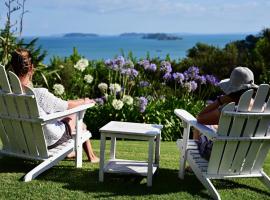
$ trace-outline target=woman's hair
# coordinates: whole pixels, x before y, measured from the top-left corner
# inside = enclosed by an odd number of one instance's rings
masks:
[[[32,67],[32,57],[30,51],[26,49],[16,49],[12,54],[11,61],[10,63],[11,67],[15,73],[16,75],[21,76],[25,76],[29,71]]]
[[[253,94],[253,98],[256,93],[257,88],[256,90],[256,88],[246,88],[248,89],[243,89],[235,92],[229,93],[231,94],[227,95],[234,99],[238,102],[242,94],[247,91],[251,89],[255,90],[254,91]]]

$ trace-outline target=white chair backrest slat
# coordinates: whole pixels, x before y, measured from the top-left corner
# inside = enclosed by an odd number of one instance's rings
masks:
[[[0,120],[0,138],[2,142],[2,149],[7,150],[11,149],[10,148],[9,138],[7,134],[6,135],[6,131],[3,124],[2,120]]]
[[[11,92],[11,88],[9,83],[5,69],[5,67],[1,65],[0,66],[0,84],[2,91],[6,93],[10,93]]]
[[[28,102],[26,102],[28,106],[29,110],[29,114],[30,116],[28,117],[33,118],[38,118],[39,116],[38,106],[35,98],[27,98],[26,101]],[[25,93],[28,95],[34,96],[34,93],[32,89],[28,87],[25,88]]]
[[[23,94],[22,85],[21,87],[20,80],[18,78],[13,72],[9,71],[9,78],[11,87],[14,94]]]
[[[36,145],[36,149],[37,149],[40,156],[44,157],[48,156],[48,152],[47,147],[45,141],[43,126],[39,123],[32,123],[32,129],[31,133]],[[26,98],[26,103],[29,109],[29,118],[33,118],[35,119],[39,117],[39,114],[37,102],[35,98]],[[27,95],[33,95],[34,97],[34,93],[32,89],[26,86],[25,91]]]
[[[217,141],[219,142],[215,142],[213,146],[212,151],[209,162],[207,173],[210,174],[217,174],[219,169],[219,165],[222,158],[224,147],[225,143],[221,141]],[[230,116],[223,115],[223,113],[221,113],[221,116],[219,122],[219,126],[217,131],[219,135],[226,136],[227,136],[229,132],[232,119],[232,117]],[[230,103],[224,107],[223,110],[224,111],[234,111],[235,107],[235,103]]]

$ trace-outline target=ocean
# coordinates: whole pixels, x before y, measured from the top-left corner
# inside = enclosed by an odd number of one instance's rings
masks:
[[[136,58],[145,58],[148,52],[151,57],[160,57],[161,59],[165,58],[168,53],[172,59],[180,59],[186,56],[186,51],[199,42],[223,48],[228,43],[232,41],[245,39],[247,34],[213,34],[209,35],[203,34],[205,35],[181,35],[182,40],[163,40],[143,39],[139,37],[130,37],[110,36],[88,37],[39,37],[37,44],[42,46],[43,50],[47,50],[48,54],[44,61],[47,65],[53,56],[67,57],[72,54],[73,47],[76,47],[81,55],[91,60],[112,58],[123,53],[123,51],[126,56],[130,50]],[[34,39],[30,37],[25,38],[26,42],[32,39]]]

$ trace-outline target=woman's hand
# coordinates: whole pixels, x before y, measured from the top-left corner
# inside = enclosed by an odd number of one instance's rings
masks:
[[[95,104],[95,101],[93,99],[85,98],[84,99],[84,104]]]

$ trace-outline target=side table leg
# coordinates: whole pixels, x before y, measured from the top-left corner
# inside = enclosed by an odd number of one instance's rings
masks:
[[[153,137],[149,139],[148,155],[148,163],[147,178],[147,185],[148,187],[152,186],[152,182],[153,170],[153,149],[154,141],[154,137]]]
[[[115,159],[116,145],[116,137],[111,137],[111,142],[110,155],[110,159]]]
[[[102,182],[104,181],[104,169],[105,155],[106,139],[105,135],[101,133],[100,148],[100,156],[99,171],[99,181]]]
[[[156,136],[155,152],[155,165],[156,163],[158,168],[159,167],[160,153],[160,134]]]

